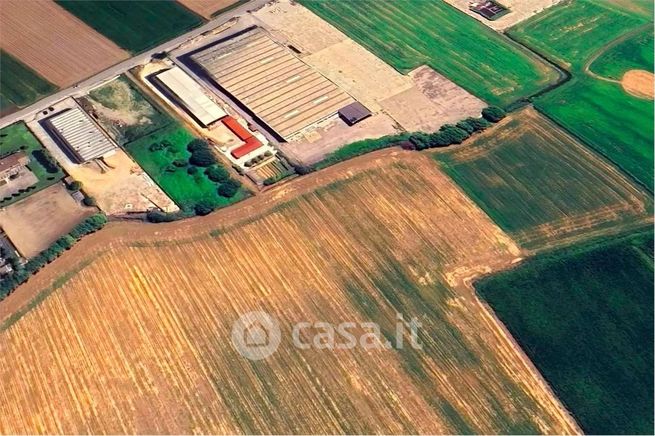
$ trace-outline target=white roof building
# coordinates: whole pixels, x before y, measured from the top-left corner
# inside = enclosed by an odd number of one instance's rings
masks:
[[[183,108],[204,127],[205,127],[227,115],[225,111],[205,94],[201,85],[197,83],[194,79],[177,66],[156,75],[155,77],[172,95]]]
[[[56,135],[61,143],[71,152],[80,163],[107,155],[114,152],[117,147],[83,110],[78,107],[74,107],[47,119],[47,123],[51,127],[50,132]]]

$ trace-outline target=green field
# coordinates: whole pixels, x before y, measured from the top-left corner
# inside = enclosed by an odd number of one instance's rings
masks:
[[[503,124],[489,130],[472,140],[466,147],[445,151],[434,155],[444,169],[490,217],[524,247],[533,248],[552,243],[560,238],[573,237],[589,231],[641,219],[647,216],[650,209],[648,196],[641,192],[625,177],[547,119],[530,108],[511,115]]]
[[[647,69],[652,68],[652,52],[648,55],[642,55],[647,48],[639,47],[639,41],[644,41],[652,47],[652,26],[643,15],[613,6],[609,3],[578,0],[554,7],[509,31],[513,37],[570,69],[573,77],[568,83],[536,99],[535,106],[595,149],[609,158],[624,170],[651,190],[653,189],[653,102],[631,96],[622,90],[621,85],[612,79],[634,68]],[[591,65],[591,71],[601,70],[609,75],[607,80],[596,77],[588,70],[589,64],[596,59]]]
[[[558,72],[509,40],[481,23],[443,2],[434,2],[419,0],[409,0],[397,2],[368,0],[340,1],[300,0],[302,4],[344,32],[402,73],[406,73],[424,64],[428,65],[487,102],[500,105],[506,105],[516,100],[531,95],[558,80]]]
[[[620,80],[625,72],[634,69],[644,69],[648,71],[653,71],[654,67],[654,34],[652,29],[649,31],[640,32],[613,47],[609,50],[603,53],[589,67],[592,72],[598,75],[611,79]]]
[[[42,97],[54,92],[57,88],[38,75],[33,71],[13,57],[4,51],[0,51],[0,112],[10,111],[13,108],[20,108],[30,104]]]
[[[30,159],[28,166],[29,170],[37,177],[38,181],[33,188],[26,192],[21,193],[8,199],[0,198],[0,207],[5,207],[47,187],[52,185],[63,178],[64,174],[59,165],[55,163],[48,172],[48,165],[44,163],[44,159],[53,159],[50,155],[38,140],[31,132],[24,123],[20,122],[6,127],[0,130],[0,158],[18,151],[22,151],[27,154]]]
[[[106,0],[88,1],[66,0],[56,0],[57,3],[121,47],[134,53],[140,52],[157,45],[197,26],[202,23],[202,19],[174,1],[160,0],[136,1]]]
[[[190,156],[187,146],[195,137],[179,124],[173,122],[168,126],[142,138],[126,145],[125,149],[179,207],[186,211],[191,211],[198,202],[205,202],[215,207],[222,207],[241,200],[248,194],[242,188],[233,198],[226,198],[217,194],[217,184],[208,179],[201,167],[196,174],[189,174],[186,167],[177,168],[172,172],[173,162],[179,159],[187,161]],[[160,143],[167,140],[171,146],[163,150],[151,151],[150,146],[155,143]]]
[[[581,246],[537,257],[512,270],[485,279],[476,285],[478,292],[491,306],[586,432],[592,434],[653,434],[653,235],[651,231],[629,238],[586,246]]]
[[[172,122],[170,117],[147,99],[124,75],[116,79],[90,91],[88,95],[77,100],[87,112],[91,112],[102,127],[118,144],[122,145],[140,138],[157,130]]]

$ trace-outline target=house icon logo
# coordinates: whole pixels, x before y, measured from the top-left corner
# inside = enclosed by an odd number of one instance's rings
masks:
[[[256,311],[243,314],[239,318],[233,325],[232,332],[232,342],[236,350],[243,356],[251,360],[261,360],[266,358],[275,352],[281,341],[281,333],[277,321],[267,313],[262,311]]]

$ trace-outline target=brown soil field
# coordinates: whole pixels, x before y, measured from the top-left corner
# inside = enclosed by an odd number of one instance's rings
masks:
[[[637,97],[653,100],[655,96],[655,77],[653,73],[645,70],[630,70],[623,75],[621,82],[621,84],[625,91],[630,94]]]
[[[208,19],[216,12],[232,6],[240,0],[176,0],[180,3],[197,14],[202,16]]]
[[[0,304],[0,417],[0,433],[541,433],[578,433],[576,425],[490,310],[477,299],[468,283],[472,276],[507,266],[521,254],[514,243],[479,210],[426,156],[387,149],[296,180],[210,216],[164,225],[114,223],[75,246]],[[385,349],[298,350],[290,344],[291,325],[299,321],[375,321],[388,333],[398,313],[420,319],[419,341],[423,348]],[[262,361],[249,361],[236,353],[229,339],[232,324],[241,313],[262,309],[279,320],[283,341],[275,354]],[[41,290],[31,309],[6,318]]]
[[[21,254],[26,257],[32,257],[48,247],[56,240],[68,232],[84,218],[93,214],[97,210],[79,205],[69,194],[63,185],[59,183],[34,194],[19,202],[0,210],[0,226],[9,237]]]
[[[2,25],[0,47],[17,58],[49,81],[61,87],[69,86],[111,66],[129,57],[128,53],[50,0],[3,0],[0,4],[0,21]]]

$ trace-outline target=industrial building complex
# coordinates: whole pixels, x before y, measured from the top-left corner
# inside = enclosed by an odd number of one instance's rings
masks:
[[[206,95],[200,85],[187,74],[178,67],[175,66],[165,71],[157,74],[153,78],[154,83],[160,86],[161,90],[166,93],[168,97],[174,100],[192,117],[204,128],[227,115],[223,109]]]
[[[53,135],[74,157],[79,163],[83,163],[92,159],[99,158],[114,152],[117,146],[90,118],[83,110],[78,107],[73,107],[57,114],[47,119],[45,124]]]
[[[294,55],[291,50],[270,38],[266,32],[259,28],[252,28],[238,35],[203,49],[191,55],[191,59],[200,66],[209,77],[221,88],[236,99],[282,138],[286,139],[313,124],[334,115],[342,108],[354,102],[353,98],[324,76]]]

